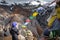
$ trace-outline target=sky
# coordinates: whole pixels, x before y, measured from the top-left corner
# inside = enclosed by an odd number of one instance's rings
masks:
[[[18,2],[22,3],[26,2],[33,1],[35,0],[5,0],[9,3],[14,3],[12,2],[18,3]],[[42,1],[46,1],[50,2],[54,0],[39,0]],[[0,0],[0,1],[1,1],[2,0]]]
[[[7,0],[5,1],[15,2],[26,1],[34,1],[32,0]],[[49,1],[49,2],[53,0],[39,0],[42,1]],[[0,1],[1,1],[2,0],[0,0]]]

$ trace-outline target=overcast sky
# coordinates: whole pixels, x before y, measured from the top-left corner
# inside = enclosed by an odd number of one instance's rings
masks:
[[[5,0],[8,2],[23,2],[32,1],[34,0]],[[50,2],[54,0],[39,0],[42,1],[47,1]],[[0,0],[0,1],[1,1],[2,0]]]

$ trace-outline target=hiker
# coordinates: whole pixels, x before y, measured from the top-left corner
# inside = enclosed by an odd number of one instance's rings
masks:
[[[48,23],[48,26],[51,27],[53,23],[56,19],[60,19],[60,1],[56,1],[56,14],[53,15],[50,19]]]
[[[48,29],[49,29],[49,31],[47,30],[44,31],[44,35],[47,35],[48,37],[56,39],[54,37],[57,37],[60,36],[60,31],[59,30],[60,30],[60,1],[59,0],[58,1],[56,1],[56,14],[51,17],[48,23]],[[50,35],[52,31],[55,31],[55,35],[53,34],[51,36]],[[58,31],[56,32],[56,31]],[[47,34],[48,34],[48,35]],[[57,38],[56,38],[57,39]]]
[[[17,22],[13,22],[12,25],[11,30],[10,28],[10,32],[12,36],[12,40],[18,40],[19,31],[18,30],[16,27],[17,26]]]

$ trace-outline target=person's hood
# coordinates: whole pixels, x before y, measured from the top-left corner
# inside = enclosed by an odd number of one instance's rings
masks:
[[[17,22],[12,22],[12,27],[16,27],[17,26]]]

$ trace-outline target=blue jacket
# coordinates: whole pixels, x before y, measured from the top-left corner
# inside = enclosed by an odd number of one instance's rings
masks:
[[[54,22],[53,22],[51,30],[59,30],[60,28],[60,21],[57,19],[56,18]]]

